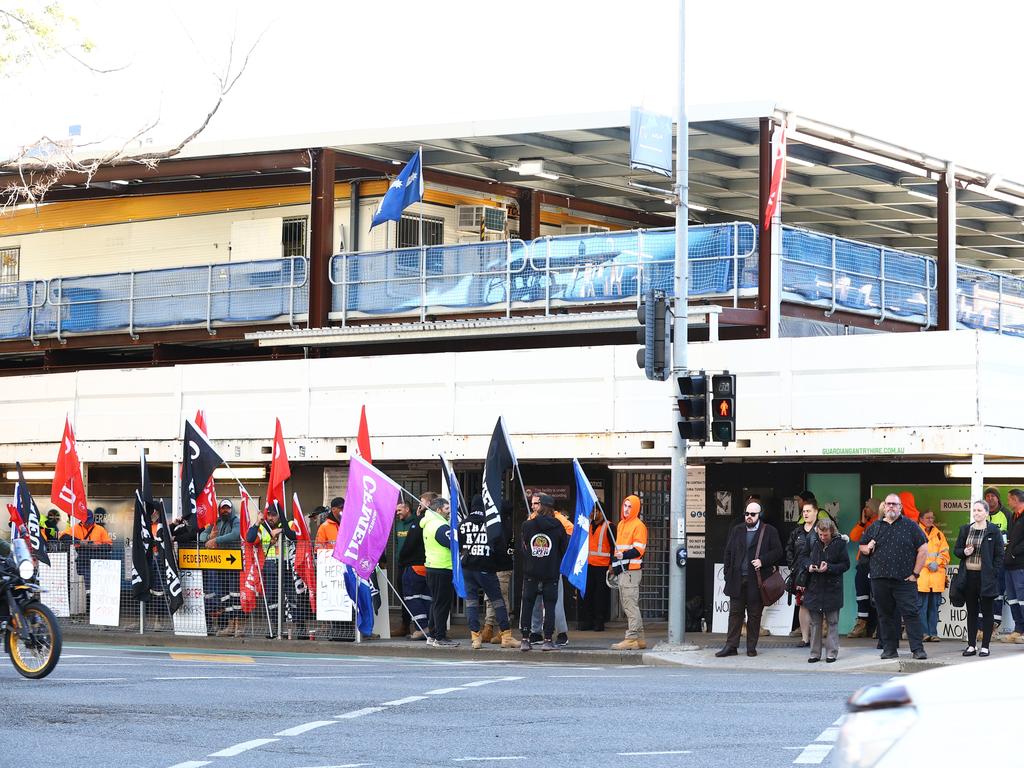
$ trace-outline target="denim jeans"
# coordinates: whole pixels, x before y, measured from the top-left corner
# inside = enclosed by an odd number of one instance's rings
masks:
[[[942,594],[937,592],[918,592],[918,603],[923,633],[927,636],[938,636],[938,614],[939,606]]]

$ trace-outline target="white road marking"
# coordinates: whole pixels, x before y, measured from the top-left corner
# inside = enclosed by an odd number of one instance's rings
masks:
[[[266,679],[254,676],[238,675],[204,675],[200,676],[165,676],[152,678],[153,680],[160,681],[193,680],[249,680]]]
[[[328,725],[337,724],[335,719],[330,721],[314,721],[296,726],[276,733],[273,735],[281,737],[295,736]]]
[[[495,683],[505,681],[508,679],[506,678],[496,678],[498,679],[478,680],[464,684],[460,687],[467,688],[478,687]]]
[[[619,679],[636,678],[643,677],[640,675],[636,675],[590,674],[572,674],[568,675],[549,675],[546,677],[553,679]]]
[[[830,744],[810,744],[794,759],[793,764],[820,764],[834,747]]]
[[[200,768],[203,766],[209,765],[212,761],[185,761],[169,767],[172,768]]]
[[[839,733],[839,727],[832,726],[826,729],[814,740],[817,742],[834,742],[837,740]]]
[[[240,743],[208,755],[210,757],[231,757],[242,753],[279,740],[276,738],[261,738]]]
[[[615,753],[619,756],[641,756],[662,755],[691,754],[691,750],[665,750],[663,751],[651,751],[627,752]]]
[[[318,766],[307,766],[302,768],[361,768],[364,766],[368,766],[373,764],[365,763],[359,763],[357,764],[342,764],[338,765]]]
[[[395,675],[319,675],[315,676],[291,676],[290,679],[297,680],[310,680],[355,679],[393,679]]]
[[[334,716],[337,719],[351,719],[360,717],[377,712],[382,711],[386,708],[381,706],[377,706],[375,707],[368,707],[360,709]]]
[[[436,689],[429,691],[425,692],[425,695],[441,695],[454,692],[461,690],[461,687],[451,687],[445,688]]]
[[[832,725],[836,726],[840,726],[845,721],[846,717],[845,715],[842,715],[836,719],[832,724]]]
[[[382,706],[397,706],[418,701],[425,700],[427,696],[413,695],[407,697],[382,703]]]
[[[488,756],[484,757],[475,757],[453,758],[453,762],[499,761],[522,760],[526,759],[525,756]]]

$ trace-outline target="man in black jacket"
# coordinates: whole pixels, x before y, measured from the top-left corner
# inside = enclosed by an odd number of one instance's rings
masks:
[[[1013,514],[1008,523],[1008,532],[1004,558],[1006,599],[1010,609],[1014,625],[1012,632],[1004,638],[1004,642],[1024,645],[1024,491],[1015,487],[1008,495],[1008,502]]]
[[[496,574],[496,563],[495,550],[503,548],[503,542],[499,540],[496,547],[491,546],[487,530],[483,495],[475,494],[470,503],[470,512],[459,525],[459,534],[460,555],[466,592],[465,605],[468,624],[471,632],[471,646],[474,651],[480,649],[482,642],[479,609],[480,592],[484,591],[494,607],[499,628],[502,638],[501,647],[515,647],[519,644],[513,640],[506,605],[502,596]]]
[[[530,651],[532,646],[530,639],[533,609],[537,596],[541,594],[544,608],[542,651],[554,651],[559,648],[553,641],[558,586],[561,580],[560,564],[568,543],[569,537],[561,523],[554,516],[554,499],[545,493],[534,496],[536,516],[526,521],[522,526],[519,549],[522,560],[524,574],[520,624],[523,635],[520,647],[522,651]]]
[[[742,623],[746,614],[747,636],[747,656],[756,656],[761,620],[764,607],[759,586],[758,573],[762,581],[769,578],[783,559],[784,554],[779,535],[775,528],[763,521],[761,504],[755,502],[749,502],[744,513],[744,522],[733,527],[730,531],[725,549],[724,560],[725,593],[730,599],[730,609],[726,645],[714,655],[718,657],[737,655]]]

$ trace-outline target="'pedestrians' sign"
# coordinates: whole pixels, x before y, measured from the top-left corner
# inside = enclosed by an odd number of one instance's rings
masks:
[[[203,549],[199,550],[183,548],[178,551],[178,564],[180,569],[223,570],[241,570],[242,559],[240,550],[230,549]]]

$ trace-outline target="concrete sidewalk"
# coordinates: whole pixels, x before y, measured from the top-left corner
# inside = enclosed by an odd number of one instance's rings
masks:
[[[462,644],[453,649],[428,648],[424,643],[402,638],[348,642],[268,640],[258,637],[228,638],[174,635],[168,632],[150,632],[143,634],[76,624],[63,626],[65,641],[156,647],[194,648],[238,652],[331,654],[353,656],[467,660],[498,663],[523,662],[549,662],[600,665],[626,665],[681,666],[695,668],[801,672],[878,672],[896,674],[961,663],[980,663],[986,659],[961,657],[963,642],[952,640],[924,644],[929,658],[923,661],[913,660],[904,640],[901,644],[899,659],[882,661],[874,640],[841,638],[838,662],[808,664],[808,648],[799,648],[799,638],[766,636],[759,639],[757,657],[747,657],[742,642],[737,656],[715,658],[714,653],[724,645],[725,635],[708,633],[687,634],[685,647],[669,646],[664,622],[647,625],[647,649],[642,651],[614,651],[609,646],[623,638],[624,626],[609,624],[606,633],[570,631],[568,646],[556,652],[542,652],[536,649],[528,653],[488,644],[476,652],[469,647],[468,631],[464,625],[453,625],[450,634]],[[1024,646],[993,641],[991,659],[1024,652]]]

